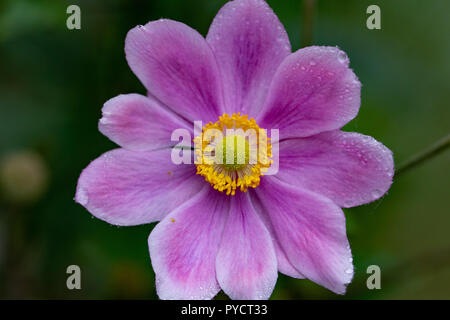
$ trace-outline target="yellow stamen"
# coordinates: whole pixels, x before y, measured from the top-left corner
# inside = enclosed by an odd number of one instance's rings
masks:
[[[228,195],[235,195],[237,189],[246,192],[249,187],[255,188],[260,184],[260,176],[267,171],[271,163],[271,146],[265,130],[260,129],[253,118],[249,119],[247,115],[242,115],[233,113],[231,117],[227,114],[222,115],[216,123],[211,122],[205,125],[202,130],[202,135],[195,138],[197,174],[204,176],[206,181],[210,183],[216,190],[224,192]],[[228,130],[233,130],[230,135]]]

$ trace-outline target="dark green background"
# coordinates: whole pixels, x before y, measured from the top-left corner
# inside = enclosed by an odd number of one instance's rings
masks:
[[[73,1],[1,0],[0,9],[0,163],[14,152],[32,152],[41,157],[47,169],[48,183],[42,186],[42,194],[33,201],[12,199],[4,190],[0,195],[0,298],[156,298],[153,273],[148,255],[147,238],[153,225],[118,228],[96,219],[73,201],[77,179],[82,169],[92,160],[115,145],[97,131],[97,125],[103,103],[120,93],[146,92],[127,65],[124,54],[124,42],[127,31],[136,25],[164,17],[184,22],[205,35],[214,16],[225,1],[211,0],[140,0],[97,0]],[[345,1],[319,0],[314,21],[313,44],[337,45],[348,53],[353,69],[363,83],[360,114],[344,129],[371,135],[393,150],[396,165],[446,134],[450,123],[450,0]],[[342,298],[347,299],[450,298],[450,217],[449,202],[450,158],[447,152],[397,178],[388,194],[376,203],[346,210],[348,234],[354,255],[355,277],[344,297],[338,296],[307,280],[296,280],[280,275],[272,299]],[[300,48],[303,9],[301,0],[268,0],[287,30],[294,50]],[[82,270],[82,290],[69,291],[66,287],[66,266],[78,264]],[[367,30],[366,25],[366,8],[371,4],[379,4],[382,14],[382,30]],[[82,12],[82,30],[66,29],[66,6],[78,3]],[[382,289],[370,291],[366,287],[366,268],[372,264],[380,265],[382,272]],[[16,188],[21,189],[26,180],[17,182]]]

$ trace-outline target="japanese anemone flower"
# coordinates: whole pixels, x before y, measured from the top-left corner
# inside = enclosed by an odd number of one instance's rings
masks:
[[[341,295],[353,276],[352,256],[346,233],[345,217],[341,208],[361,205],[378,199],[390,188],[393,175],[393,160],[391,151],[371,137],[339,130],[356,116],[360,105],[361,84],[349,66],[347,55],[338,48],[311,46],[292,53],[286,30],[264,0],[236,0],[225,4],[213,21],[206,38],[182,23],[163,19],[133,28],[126,37],[125,50],[129,65],[148,91],[148,96],[135,94],[119,95],[105,103],[98,129],[121,147],[104,154],[88,165],[79,178],[75,199],[96,217],[115,225],[130,226],[160,221],[151,232],[148,242],[152,265],[156,275],[157,293],[161,299],[212,299],[221,289],[232,299],[268,299],[272,293],[279,272],[297,278],[307,278]],[[214,145],[216,153],[228,153],[233,140],[244,142],[245,150],[235,148],[234,163],[206,162],[175,164],[171,159],[174,143],[171,139],[174,130],[182,128],[193,134],[195,121],[203,121],[203,129],[252,128],[279,129],[279,141],[268,140],[266,156],[270,159],[272,149],[278,148],[279,171],[275,174],[262,176],[269,166],[258,156],[256,163],[250,163],[247,153],[248,141],[241,135],[228,136]],[[200,152],[211,146],[200,141]],[[193,139],[184,142],[189,148]]]

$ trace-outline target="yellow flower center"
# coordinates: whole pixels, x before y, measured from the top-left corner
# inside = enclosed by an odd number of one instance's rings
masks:
[[[227,135],[222,140],[217,143],[215,151],[215,156],[218,161],[216,161],[220,163],[228,170],[237,170],[242,168],[246,166],[249,162],[249,144],[244,136],[238,135]]]
[[[266,130],[260,129],[253,118],[249,119],[247,115],[233,114],[230,116],[224,113],[215,124],[211,122],[202,127],[202,134],[194,139],[196,151],[196,156],[197,174],[201,175],[218,191],[224,192],[228,195],[234,195],[237,189],[246,192],[249,187],[256,188],[260,182],[260,178],[267,170],[271,163],[271,145],[267,136]]]

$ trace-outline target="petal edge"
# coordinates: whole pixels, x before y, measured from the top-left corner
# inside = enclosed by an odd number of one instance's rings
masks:
[[[336,47],[320,47],[314,46],[301,49],[293,53],[284,60],[278,69],[272,82],[265,105],[257,121],[264,128],[280,130],[280,141],[289,138],[312,136],[321,132],[338,129],[354,118],[357,114],[359,109],[361,84],[352,70],[348,67],[349,63],[347,55]]]

